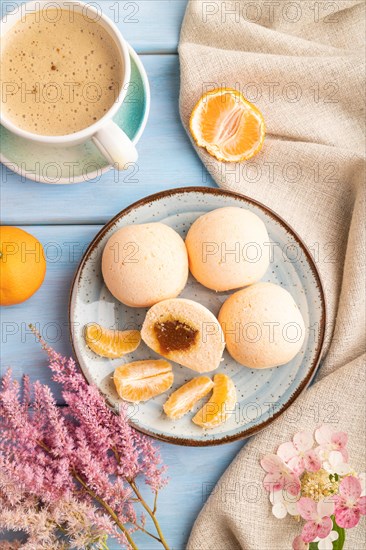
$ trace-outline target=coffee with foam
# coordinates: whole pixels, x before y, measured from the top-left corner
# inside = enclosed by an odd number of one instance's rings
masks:
[[[81,13],[64,10],[50,9],[28,14],[18,21],[4,37],[1,58],[1,104],[2,114],[19,128],[38,135],[57,136],[72,134],[92,125],[106,114],[115,102],[120,92],[123,76],[123,68],[118,48],[113,39],[100,23],[92,20]]]

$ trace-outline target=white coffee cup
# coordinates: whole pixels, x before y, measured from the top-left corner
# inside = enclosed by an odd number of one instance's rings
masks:
[[[118,96],[110,109],[104,116],[88,127],[77,132],[61,136],[47,136],[35,134],[25,130],[16,125],[0,112],[0,120],[2,125],[15,134],[30,141],[41,143],[47,146],[60,146],[64,147],[76,145],[85,142],[91,138],[102,153],[115,168],[122,170],[137,161],[138,155],[135,146],[123,131],[112,119],[120,108],[126,96],[131,73],[130,57],[127,44],[116,25],[107,17],[94,7],[79,0],[71,1],[62,1],[36,0],[21,5],[13,11],[2,18],[1,25],[1,39],[26,14],[44,9],[58,8],[68,10],[72,9],[87,16],[103,27],[114,40],[120,55],[120,67],[123,72],[120,76],[121,87]]]

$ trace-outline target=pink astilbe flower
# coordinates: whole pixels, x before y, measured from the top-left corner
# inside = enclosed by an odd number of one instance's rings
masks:
[[[343,528],[347,529],[355,527],[359,522],[361,515],[366,515],[366,496],[361,496],[362,490],[360,480],[353,476],[347,476],[341,481],[339,489],[339,494],[335,496],[335,518],[338,525]]]
[[[60,528],[68,540],[70,547],[86,549],[92,540],[101,542],[101,547],[106,548],[105,538],[111,536],[126,548],[135,547],[131,535],[135,530],[144,528],[145,519],[138,516],[135,507],[136,503],[142,504],[158,530],[156,515],[140,495],[137,483],[139,478],[150,486],[154,494],[165,485],[166,481],[160,455],[152,440],[130,427],[124,408],[117,414],[110,409],[96,387],[88,384],[73,360],[64,358],[42,342],[44,348],[47,352],[54,381],[61,385],[66,407],[58,408],[49,388],[38,382],[33,383],[25,376],[23,388],[13,379],[9,370],[3,378],[0,394],[0,427],[2,434],[0,441],[0,529],[24,530],[28,538],[23,548],[30,550],[65,548],[59,537]],[[166,549],[167,545],[159,528],[158,539]]]
[[[35,426],[28,422],[28,414],[20,398],[20,390],[19,383],[11,379],[11,371],[9,370],[2,379],[0,399],[0,417],[6,418],[6,422],[1,425],[4,437],[11,430],[17,431],[18,437],[17,442],[4,439],[8,447],[14,447],[17,443],[21,443],[25,450],[31,449],[39,434],[38,434]]]
[[[305,470],[315,472],[319,470],[321,466],[321,463],[313,448],[314,439],[311,433],[306,431],[302,431],[294,435],[292,442],[287,442],[280,445],[277,451],[277,455],[288,465],[290,469],[300,476]]]
[[[269,454],[264,457],[261,461],[261,466],[267,473],[264,479],[263,484],[265,489],[270,492],[273,491],[278,491],[284,488],[291,496],[297,496],[300,490],[301,485],[298,476],[288,468],[288,467],[277,455]]]
[[[25,492],[21,501],[15,506],[10,507],[0,500],[0,531],[3,529],[23,532],[28,536],[27,541],[21,548],[49,549],[62,548],[67,548],[66,543],[58,539],[61,532],[67,534],[71,547],[83,550],[92,543],[105,540],[107,533],[113,533],[114,528],[112,524],[108,526],[106,516],[102,525],[102,514],[90,505],[71,498],[67,500],[62,499],[56,504],[39,506],[39,500],[29,497]]]
[[[36,381],[34,385],[34,398],[36,409],[41,419],[43,415],[44,422],[42,426],[42,437],[43,442],[50,450],[50,454],[55,457],[64,457],[69,459],[72,455],[74,450],[74,446],[73,439],[68,430],[64,417],[56,406],[56,402],[49,388]]]
[[[113,442],[114,448],[118,462],[118,474],[125,478],[132,479],[138,475],[141,470],[140,459],[141,449],[139,443],[139,434],[131,428],[127,421],[126,409],[122,404],[119,408],[119,415],[115,416],[114,420],[115,424],[115,429],[120,435],[119,439],[113,437]]]
[[[307,521],[303,528],[301,536],[305,543],[309,543],[313,541],[318,537],[322,539],[328,536],[332,529],[333,523],[330,516],[334,513],[334,504],[333,500],[323,500],[317,503],[309,497],[302,497],[297,503],[297,507],[300,515]]]
[[[139,450],[139,462],[140,472],[145,472],[145,483],[151,487],[154,491],[158,491],[165,487],[168,481],[165,475],[167,468],[166,466],[161,466],[161,458],[160,453],[154,444],[152,440],[135,431],[134,436],[136,448]]]

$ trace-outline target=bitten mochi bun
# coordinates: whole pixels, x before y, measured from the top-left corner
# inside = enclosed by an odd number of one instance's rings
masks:
[[[303,318],[299,309],[289,292],[277,285],[269,283],[258,283],[232,294],[224,303],[219,314],[219,320],[224,332],[228,351],[235,360],[246,367],[259,369],[273,367],[285,364],[292,360],[301,349],[305,336],[305,326]]]
[[[187,283],[188,273],[188,260],[186,248],[183,240],[172,228],[161,223],[149,223],[145,224],[127,226],[115,232],[108,241],[103,251],[102,264],[103,277],[106,285],[113,296],[123,303],[131,307],[149,307],[162,300],[178,296]]]
[[[269,266],[269,237],[265,226],[258,216],[248,210],[236,207],[224,207],[212,211],[200,217],[194,222],[189,231],[185,242],[188,252],[190,270],[194,277],[204,286],[216,291],[225,291],[239,288],[253,283],[261,279]]]
[[[141,332],[142,339],[152,350],[169,359],[200,373],[212,371],[219,366],[225,345],[223,332],[217,319],[209,310],[199,303],[185,299],[171,299],[159,303],[153,306],[147,313]]]

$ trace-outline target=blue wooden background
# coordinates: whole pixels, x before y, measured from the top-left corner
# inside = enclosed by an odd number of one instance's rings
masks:
[[[2,333],[2,356],[1,371],[10,366],[19,379],[24,372],[51,385],[60,405],[63,401],[57,389],[51,382],[44,355],[27,328],[30,322],[37,325],[46,340],[65,356],[71,354],[68,332],[67,304],[71,280],[85,248],[104,223],[121,210],[139,198],[168,188],[199,185],[214,185],[195,153],[180,123],[178,106],[179,88],[179,62],[177,51],[179,33],[187,0],[149,0],[119,1],[99,0],[99,5],[117,24],[126,38],[141,56],[149,78],[152,96],[150,117],[145,131],[138,145],[139,154],[138,171],[130,182],[130,174],[110,172],[95,181],[68,186],[39,184],[22,178],[10,172],[1,164],[1,224],[21,226],[37,237],[45,247],[48,263],[46,279],[38,293],[22,305],[1,309]],[[170,484],[160,494],[158,517],[170,546],[176,550],[184,549],[193,523],[213,486],[242,446],[243,441],[228,445],[199,449],[160,444],[163,458],[169,469]],[[151,540],[136,534],[135,539],[141,549],[148,550],[160,547]],[[14,7],[14,2],[2,1],[2,13]],[[117,550],[119,546],[111,542],[110,550]]]

